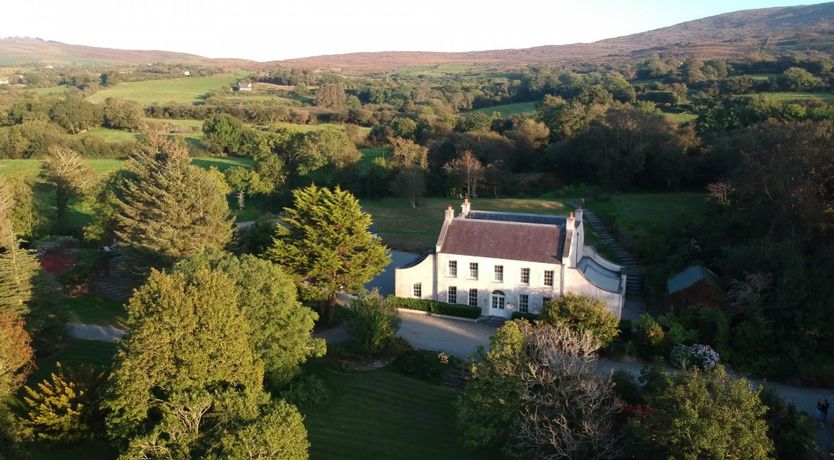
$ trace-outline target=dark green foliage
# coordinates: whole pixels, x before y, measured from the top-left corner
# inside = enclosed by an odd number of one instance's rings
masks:
[[[403,354],[394,361],[393,366],[406,375],[427,381],[436,384],[442,384],[444,375],[452,368],[464,365],[458,358],[448,356],[444,353],[440,353],[424,350],[414,350]]]
[[[208,268],[224,273],[235,282],[237,297],[236,305],[246,318],[252,331],[251,343],[255,354],[264,363],[266,379],[271,388],[281,388],[298,374],[300,365],[310,357],[323,355],[325,350],[324,340],[312,338],[311,333],[318,315],[298,302],[295,285],[292,278],[271,262],[249,255],[237,257],[220,251],[208,251],[179,262],[174,268],[175,272],[193,275],[200,269]]]
[[[178,258],[195,254],[207,248],[221,248],[231,240],[232,228],[226,196],[227,188],[221,177],[190,164],[186,147],[176,142],[160,138],[150,138],[142,149],[132,155],[126,166],[127,173],[115,184],[116,209],[112,215],[115,235],[119,238],[119,244],[138,255],[151,257],[155,263],[167,264]]]
[[[363,294],[352,300],[349,306],[350,314],[345,326],[348,333],[351,337],[351,345],[355,351],[361,354],[372,356],[383,353],[389,349],[400,325],[400,319],[396,306],[390,304],[376,292],[368,294]]]
[[[294,203],[292,208],[285,208],[286,215],[271,248],[267,252],[267,256],[314,290],[321,301],[320,316],[327,322],[331,321],[337,294],[343,289],[349,292],[359,292],[368,281],[381,272],[390,261],[387,250],[380,240],[367,231],[371,224],[371,216],[362,211],[356,198],[351,194],[338,188],[334,190],[312,186],[293,191]]]
[[[766,386],[759,394],[761,401],[768,408],[765,416],[768,426],[768,434],[773,441],[776,458],[782,459],[811,460],[820,458],[821,453],[816,441],[817,428],[815,422],[806,414],[799,411],[792,403],[788,403],[772,388]]]
[[[315,375],[304,375],[289,383],[286,389],[280,391],[280,395],[285,401],[302,409],[306,409],[327,403],[330,396],[327,385],[319,378]]]
[[[773,443],[768,437],[765,415],[767,409],[759,398],[759,391],[753,390],[745,379],[736,379],[728,375],[721,365],[711,370],[688,369],[680,371],[670,371],[656,368],[654,382],[646,386],[644,397],[649,409],[644,417],[633,421],[629,428],[630,435],[640,442],[631,445],[631,454],[639,458],[662,459],[671,457],[687,459],[708,458],[737,458],[760,459],[769,458],[773,451]]]
[[[632,373],[624,370],[618,370],[612,373],[612,379],[614,386],[614,390],[621,399],[628,404],[634,405],[643,403],[643,399],[640,386],[636,379]]]
[[[386,301],[396,307],[429,312],[430,313],[467,318],[476,319],[482,314],[480,308],[463,305],[423,299],[403,298],[392,296],[388,296]]]
[[[111,129],[134,130],[140,127],[144,114],[141,107],[138,103],[131,101],[127,101],[113,98],[109,98],[105,100],[102,108],[103,112],[103,125]]]

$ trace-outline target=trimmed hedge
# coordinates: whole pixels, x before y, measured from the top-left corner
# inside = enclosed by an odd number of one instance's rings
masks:
[[[387,302],[396,307],[401,308],[423,311],[436,314],[474,319],[480,318],[481,312],[480,308],[457,304],[422,299],[408,298],[402,298],[391,295],[386,298]]]

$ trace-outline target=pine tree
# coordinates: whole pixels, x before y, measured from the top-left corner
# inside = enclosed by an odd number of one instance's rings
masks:
[[[231,240],[232,228],[228,206],[225,196],[225,185],[218,175],[191,165],[186,147],[178,142],[152,136],[142,150],[131,156],[126,167],[128,173],[118,185],[117,195],[117,209],[114,216],[115,224],[115,234],[121,244],[134,251],[160,258],[163,263],[169,263],[178,258],[195,254],[209,247],[222,247]]]
[[[320,315],[327,322],[331,321],[338,292],[343,289],[352,292],[359,292],[367,282],[383,271],[390,260],[387,249],[378,238],[367,231],[372,222],[370,215],[362,211],[358,201],[352,194],[337,187],[333,190],[310,186],[293,191],[294,208],[285,208],[286,216],[272,247],[266,252],[269,258],[295,275],[302,282],[314,289],[322,302]]]
[[[33,252],[22,248],[12,225],[10,216],[13,206],[13,198],[8,187],[0,182],[0,312],[8,312],[15,315],[20,316],[28,312],[27,302],[32,298],[33,280],[40,268]]]

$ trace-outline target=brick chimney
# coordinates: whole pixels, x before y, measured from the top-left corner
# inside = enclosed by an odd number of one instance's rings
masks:
[[[446,210],[445,213],[445,222],[450,222],[454,217],[454,211],[451,205],[451,203]]]
[[[469,213],[470,211],[471,205],[467,196],[461,206],[462,214],[463,218],[468,218]]]

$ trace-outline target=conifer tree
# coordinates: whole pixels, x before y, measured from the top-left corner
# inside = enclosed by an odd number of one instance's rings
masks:
[[[0,182],[0,312],[5,311],[17,316],[20,316],[28,312],[28,302],[32,296],[33,280],[40,268],[33,252],[22,248],[12,225],[10,215],[13,205],[13,198],[9,189],[6,185]]]
[[[358,200],[349,192],[339,189],[318,188],[314,185],[293,191],[294,203],[293,208],[285,208],[286,215],[271,248],[266,252],[269,258],[295,275],[302,282],[313,289],[322,303],[320,315],[327,322],[331,321],[338,292],[343,289],[352,292],[360,292],[365,284],[382,271],[390,261],[387,249],[379,239],[368,231],[372,223],[371,216],[361,210]]]
[[[231,240],[232,227],[225,195],[226,187],[220,176],[191,165],[186,147],[180,142],[152,136],[143,148],[131,156],[126,166],[127,172],[117,186],[117,209],[114,216],[115,224],[115,234],[120,244],[136,252],[157,257],[164,263],[169,263],[176,259],[197,253],[208,247],[222,247]]]

